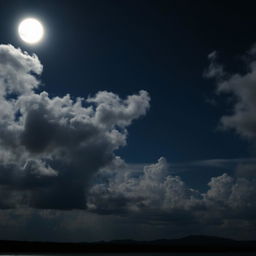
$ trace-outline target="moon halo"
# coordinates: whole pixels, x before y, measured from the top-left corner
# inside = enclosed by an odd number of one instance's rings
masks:
[[[44,29],[42,23],[38,20],[34,18],[27,18],[23,20],[22,20],[19,25],[18,28],[18,33],[21,39],[25,42],[29,44],[34,44],[39,43],[42,39],[44,35]]]

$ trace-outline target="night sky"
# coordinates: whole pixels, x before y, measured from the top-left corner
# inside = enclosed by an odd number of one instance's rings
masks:
[[[256,61],[255,6],[252,1],[163,1],[113,1],[109,0],[73,1],[10,1],[0,1],[0,221],[1,239],[68,241],[87,241],[121,239],[136,239],[140,240],[181,237],[194,234],[212,235],[240,239],[256,239]],[[28,17],[33,17],[41,21],[46,34],[38,44],[30,45],[21,40],[17,31],[20,21]]]

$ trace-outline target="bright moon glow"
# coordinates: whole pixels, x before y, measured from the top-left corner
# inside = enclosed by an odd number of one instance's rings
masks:
[[[27,18],[20,23],[18,29],[19,37],[20,35],[21,39],[27,43],[32,44],[38,43],[42,38],[44,34],[44,30],[42,24],[37,20],[33,18]]]

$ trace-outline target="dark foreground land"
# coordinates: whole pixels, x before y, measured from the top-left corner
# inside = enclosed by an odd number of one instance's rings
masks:
[[[123,240],[116,240],[108,242],[100,241],[102,242],[84,243],[66,243],[44,242],[10,241],[0,241],[0,253],[73,253],[84,253],[88,252],[93,253],[113,253],[117,252],[120,253],[143,252],[256,252],[256,241],[237,241],[228,239],[204,236],[189,236],[181,239],[145,241]]]

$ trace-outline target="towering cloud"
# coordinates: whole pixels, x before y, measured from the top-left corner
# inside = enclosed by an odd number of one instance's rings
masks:
[[[90,177],[101,168],[110,164],[115,158],[115,150],[126,144],[127,128],[134,120],[145,114],[149,107],[150,98],[146,91],[140,91],[138,95],[132,95],[123,100],[117,95],[106,91],[98,92],[95,97],[74,99],[69,95],[62,97],[50,97],[46,91],[37,92],[40,85],[38,78],[43,68],[36,55],[31,56],[10,45],[0,45],[0,105],[1,109],[0,118],[0,185],[1,190],[0,207],[9,208],[20,206],[28,206],[38,208],[55,208],[60,209],[85,208],[86,204],[85,196]]]
[[[91,189],[88,199],[88,207],[90,210],[104,213],[123,212],[129,211],[134,212],[138,212],[146,210],[158,210],[160,214],[163,211],[168,211],[180,209],[184,210],[194,206],[193,205],[197,200],[200,195],[197,191],[187,187],[185,183],[177,176],[173,176],[169,174],[169,166],[165,158],[161,157],[156,164],[144,166],[143,170],[136,173],[124,164],[110,170],[102,170],[99,174],[104,182],[95,184]]]

